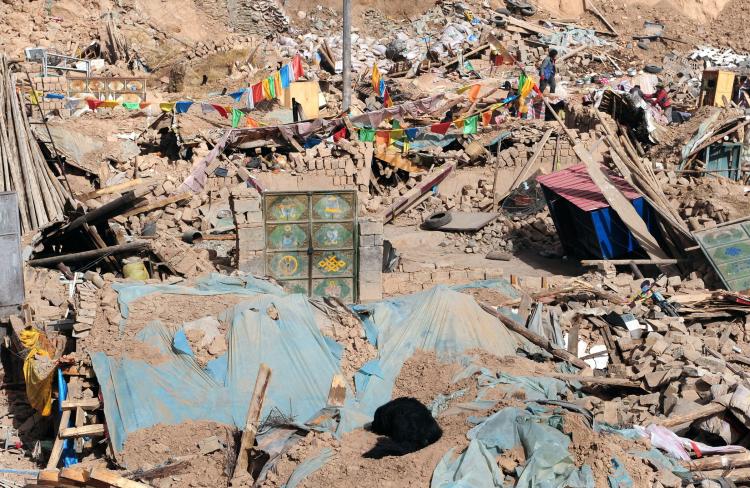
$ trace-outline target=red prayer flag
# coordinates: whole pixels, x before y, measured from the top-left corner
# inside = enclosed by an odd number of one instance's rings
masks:
[[[264,100],[263,90],[262,83],[260,82],[252,86],[252,93],[253,103],[255,104],[259,103]]]
[[[224,118],[228,118],[228,113],[225,107],[217,104],[211,104],[212,107]]]
[[[345,126],[343,128],[333,134],[333,138],[334,142],[337,142],[342,139],[346,138],[347,134],[347,130]]]
[[[103,101],[95,99],[87,99],[86,101],[88,105],[89,109],[94,110],[104,103],[103,102]]]
[[[294,56],[292,63],[292,68],[295,82],[304,75],[304,70],[303,68],[301,55],[299,53]]]
[[[451,125],[451,122],[445,122],[443,123],[433,124],[431,127],[431,132],[443,135],[445,135],[449,129]]]

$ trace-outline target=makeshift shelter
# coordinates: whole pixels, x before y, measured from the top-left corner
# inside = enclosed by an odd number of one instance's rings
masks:
[[[551,174],[537,177],[537,181],[541,184],[545,198],[562,244],[567,254],[583,259],[610,259],[628,257],[647,257],[646,253],[621,219],[611,208],[601,191],[592,180],[583,164],[574,166]],[[622,178],[604,170],[613,184],[634,206],[639,216],[643,219],[652,235],[661,241],[661,234],[657,224],[656,214],[641,194]]]

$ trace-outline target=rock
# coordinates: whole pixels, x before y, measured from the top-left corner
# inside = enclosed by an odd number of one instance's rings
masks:
[[[225,447],[222,441],[216,436],[211,436],[206,438],[199,440],[198,442],[198,446],[202,455],[206,455],[216,451],[223,450]]]

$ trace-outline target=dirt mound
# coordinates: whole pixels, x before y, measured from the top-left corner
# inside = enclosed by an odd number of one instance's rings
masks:
[[[147,471],[169,460],[185,462],[171,475],[154,483],[161,488],[174,487],[205,487],[226,486],[236,454],[234,430],[230,427],[212,422],[187,422],[175,426],[159,425],[136,432],[128,436],[122,456],[122,462],[128,470],[140,470]]]

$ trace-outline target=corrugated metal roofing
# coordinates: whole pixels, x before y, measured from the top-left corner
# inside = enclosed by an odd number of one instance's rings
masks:
[[[610,206],[604,196],[589,175],[584,164],[580,164],[551,174],[537,177],[537,181],[544,186],[572,203],[582,210],[587,212]],[[628,200],[633,200],[642,196],[634,188],[623,179],[605,168],[602,168],[615,186]]]

